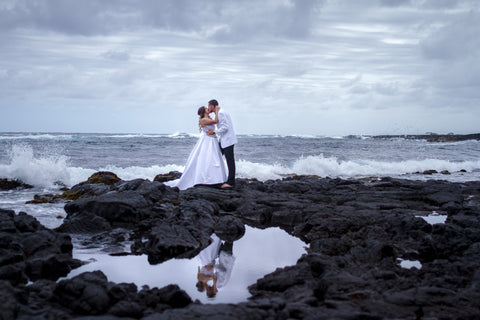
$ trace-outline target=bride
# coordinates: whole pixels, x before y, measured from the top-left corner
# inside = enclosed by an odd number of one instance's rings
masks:
[[[181,191],[199,184],[221,184],[225,182],[227,178],[227,174],[226,167],[224,162],[216,135],[207,135],[206,132],[211,129],[215,129],[215,126],[218,122],[218,109],[215,113],[215,121],[210,117],[204,105],[198,109],[199,121],[199,126],[201,131],[201,135],[199,139],[190,154],[186,163],[185,168],[180,179],[167,184],[178,187]]]

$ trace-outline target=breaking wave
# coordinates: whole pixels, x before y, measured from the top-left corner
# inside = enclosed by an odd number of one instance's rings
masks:
[[[411,160],[392,162],[369,160],[351,160],[341,161],[334,157],[318,156],[301,157],[295,160],[290,165],[259,163],[243,160],[237,160],[237,177],[244,178],[255,178],[259,180],[278,179],[292,174],[305,175],[316,175],[324,177],[354,178],[372,176],[400,176],[413,179],[423,179],[418,175],[411,174],[428,170],[435,170],[439,172],[446,170],[452,173],[467,169],[467,174],[460,179],[445,175],[429,176],[429,178],[452,180],[476,180],[480,178],[480,161],[467,161],[455,162],[437,159]],[[119,167],[113,164],[98,168],[89,168],[70,166],[68,157],[57,151],[49,150],[37,155],[29,145],[20,144],[12,146],[8,153],[10,162],[6,164],[0,164],[0,178],[18,179],[38,187],[52,187],[56,185],[64,185],[71,186],[85,180],[92,174],[98,171],[113,171],[122,179],[129,180],[137,178],[152,179],[158,174],[166,173],[170,171],[183,171],[183,164],[155,165],[146,167],[138,166]]]
[[[353,178],[373,176],[400,176],[407,175],[428,170],[435,170],[439,172],[446,170],[453,173],[461,170],[474,171],[480,171],[480,161],[470,161],[454,162],[436,159],[414,160],[408,160],[396,162],[387,162],[371,160],[356,160],[340,161],[334,157],[325,157],[321,155],[317,156],[300,157],[290,165],[255,163],[243,160],[237,161],[237,171],[240,176],[247,178],[256,178],[260,180],[277,179],[293,174],[302,175],[317,175],[323,177],[330,177]],[[442,179],[448,179],[448,177],[442,175]]]

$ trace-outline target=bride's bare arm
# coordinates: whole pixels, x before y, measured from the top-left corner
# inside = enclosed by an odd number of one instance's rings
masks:
[[[203,127],[207,125],[211,125],[216,124],[219,122],[218,117],[218,109],[215,113],[215,118],[214,120],[210,118],[203,118],[199,120],[199,124],[202,128]]]

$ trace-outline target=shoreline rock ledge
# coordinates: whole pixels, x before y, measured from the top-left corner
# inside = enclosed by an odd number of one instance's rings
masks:
[[[77,200],[66,203],[67,218],[55,232],[63,234],[91,234],[89,241],[98,245],[115,246],[125,240],[132,241],[131,251],[122,254],[146,254],[152,264],[179,257],[192,257],[209,244],[209,237],[214,231],[224,240],[234,241],[242,237],[247,225],[259,228],[278,227],[309,244],[308,251],[292,266],[277,269],[248,286],[251,296],[247,301],[235,304],[203,304],[193,300],[178,286],[138,290],[134,284],[112,284],[100,271],[82,274],[74,278],[57,282],[41,277],[28,287],[22,282],[0,281],[0,317],[26,319],[65,319],[70,318],[93,319],[405,319],[477,319],[480,312],[480,182],[453,183],[439,180],[419,181],[384,178],[364,181],[321,178],[309,176],[296,176],[274,181],[238,180],[235,190],[222,190],[201,186],[182,191],[168,187],[159,181],[142,180],[117,181],[109,185],[84,183],[73,188],[78,195]],[[1,227],[12,230],[12,213],[2,214]],[[431,214],[447,216],[445,223],[430,224],[426,221]],[[11,259],[2,259],[0,265],[7,267],[22,256],[20,252]],[[415,261],[417,266],[409,269],[402,267],[401,261]]]

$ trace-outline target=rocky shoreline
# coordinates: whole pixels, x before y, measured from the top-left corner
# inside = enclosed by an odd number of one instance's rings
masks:
[[[37,196],[37,203],[48,201],[68,201],[65,206],[67,216],[61,226],[53,231],[43,227],[30,215],[0,209],[0,319],[129,319],[432,319],[476,319],[480,313],[480,182],[453,183],[439,180],[418,181],[387,178],[355,180],[332,179],[307,176],[296,176],[274,181],[238,180],[235,190],[223,190],[200,186],[183,191],[165,186],[162,182],[178,176],[174,173],[158,177],[153,181],[138,179],[124,182],[111,173],[99,173],[87,181],[75,186],[59,195]],[[223,240],[233,241],[243,237],[246,225],[260,228],[279,227],[309,244],[308,253],[302,256],[295,265],[278,269],[258,280],[248,288],[252,296],[248,301],[236,304],[203,304],[193,300],[178,286],[172,285],[162,288],[138,288],[132,284],[110,283],[102,272],[88,272],[67,280],[55,281],[82,263],[72,258],[71,234],[88,234],[92,243],[113,246],[127,240],[133,243],[129,252],[120,251],[116,254],[145,254],[153,265],[174,258],[192,258],[209,244],[210,235],[214,232]],[[429,224],[422,218],[433,212],[448,216],[444,224]],[[399,259],[420,261],[421,268],[402,269]]]
[[[379,139],[387,139],[398,138],[418,140],[426,140],[430,142],[456,142],[470,140],[480,140],[480,132],[475,134],[434,134],[412,135],[382,135],[372,136],[372,138]]]

